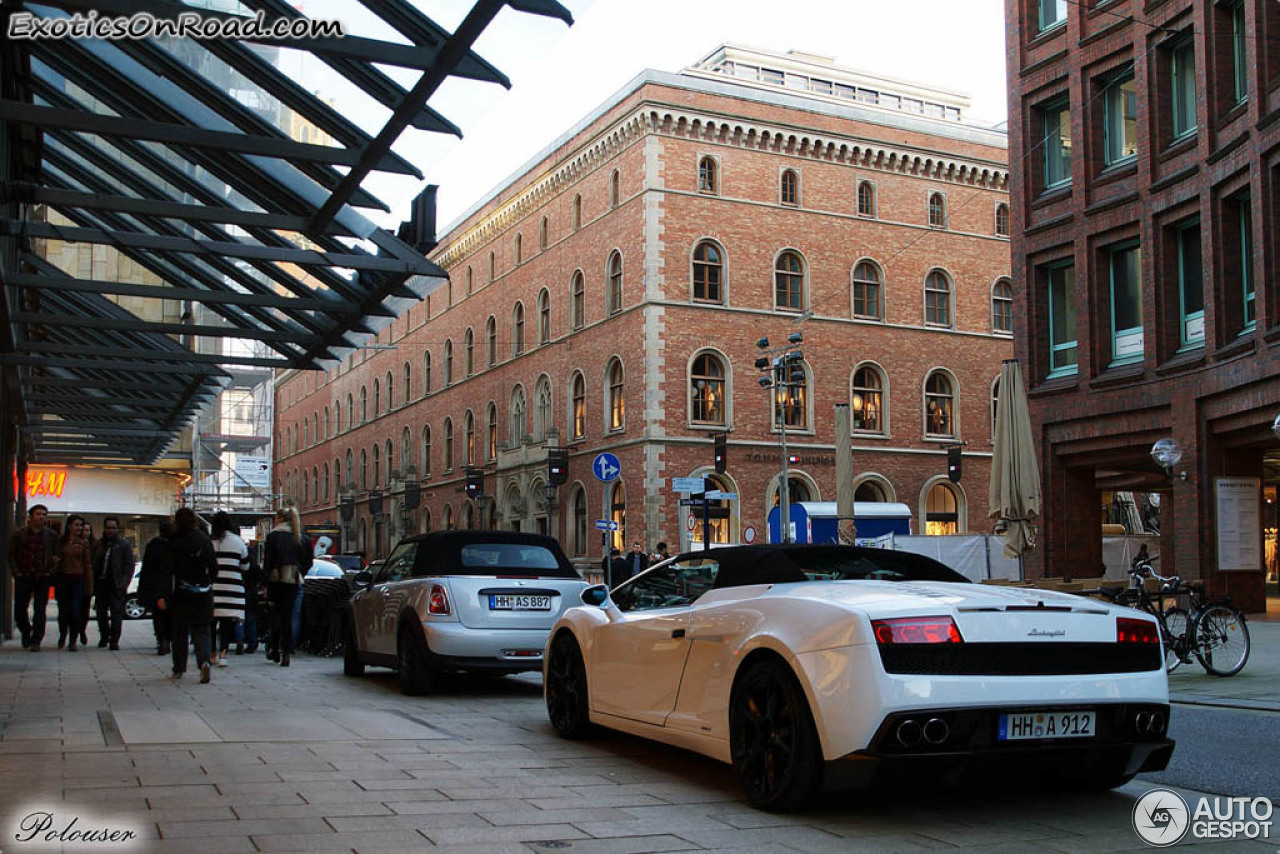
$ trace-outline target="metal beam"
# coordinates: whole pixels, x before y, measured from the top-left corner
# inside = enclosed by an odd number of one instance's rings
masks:
[[[121,360],[127,362],[143,362],[148,364],[135,364],[132,370],[143,372],[152,370],[151,362],[157,361],[206,365],[243,364],[267,367],[296,367],[292,360],[278,358],[235,356],[192,352],[133,350],[122,348],[107,348],[79,345],[33,343],[25,342],[17,345],[20,352],[93,357],[97,356],[107,360]]]
[[[199,364],[140,364],[134,359],[115,359],[56,355],[63,348],[53,348],[53,354],[38,355],[18,353],[0,353],[0,364],[21,366],[54,367],[100,371],[128,372],[136,375],[138,382],[144,382],[152,374],[174,374],[231,377],[230,373],[212,366]]]
[[[93,377],[52,377],[33,374],[27,378],[27,383],[31,389],[50,388],[48,389],[64,388],[84,390],[98,390],[110,392],[119,391],[138,392],[139,383],[126,381],[100,379]],[[160,385],[164,388],[154,389],[156,393],[165,394],[177,391],[184,386],[179,382],[174,382],[172,378],[163,376],[155,376],[149,385]]]
[[[148,321],[137,319],[58,315],[35,312],[15,312],[13,318],[15,322],[37,324],[50,328],[65,327],[178,335],[191,335],[197,337],[237,338],[270,342],[302,344],[297,333],[231,326],[216,326]]]
[[[292,161],[303,161],[351,167],[360,163],[360,153],[337,147],[298,142],[283,137],[277,138],[256,136],[243,133],[209,130],[187,125],[132,118],[120,118],[96,113],[0,100],[0,119],[29,124],[45,129],[56,129],[83,132],[101,136],[116,136],[132,139],[257,155]],[[400,164],[395,157],[382,157],[375,170],[422,179],[419,170]]]
[[[173,435],[173,430],[150,428],[133,428],[105,427],[95,422],[36,422],[23,428],[26,432],[41,433],[53,433],[64,432],[71,433],[79,431],[93,431],[99,435],[129,437],[142,437],[167,438]]]

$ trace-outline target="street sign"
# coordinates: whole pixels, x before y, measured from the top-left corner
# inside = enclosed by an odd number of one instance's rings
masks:
[[[678,477],[672,479],[672,489],[677,492],[696,494],[702,494],[705,488],[705,482],[703,477]]]
[[[738,500],[738,494],[733,492],[724,492],[716,490],[706,492],[705,497],[709,500]]]
[[[618,522],[610,520],[595,520],[595,529],[602,531],[613,531],[619,528]]]
[[[603,482],[610,482],[618,478],[620,471],[620,462],[616,455],[606,452],[597,455],[593,460],[592,469],[597,479]]]
[[[702,504],[702,499],[688,498],[682,498],[678,501],[680,506],[693,506]]]

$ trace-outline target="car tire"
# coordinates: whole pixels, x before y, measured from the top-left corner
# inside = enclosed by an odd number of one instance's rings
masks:
[[[143,606],[136,595],[129,595],[124,602],[124,615],[125,619],[134,620],[141,619],[145,617],[147,613],[147,608]]]
[[[557,734],[566,739],[581,739],[591,732],[586,670],[579,645],[571,633],[565,631],[558,635],[551,645],[547,668],[545,688],[545,697],[549,719]]]
[[[398,663],[399,679],[402,693],[408,696],[423,696],[433,692],[438,682],[438,671],[431,660],[429,650],[420,632],[415,632],[411,626],[405,626],[399,634],[398,651]]]
[[[365,672],[365,666],[360,657],[353,620],[349,615],[344,633],[344,650],[343,669],[344,675],[351,677],[362,677]]]
[[[742,790],[751,806],[768,811],[789,811],[807,805],[820,786],[822,766],[818,737],[805,695],[790,669],[780,660],[769,658],[750,665],[737,681],[731,694],[729,714],[731,759]]]

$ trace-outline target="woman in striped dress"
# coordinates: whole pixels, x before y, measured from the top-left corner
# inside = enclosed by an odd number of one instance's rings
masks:
[[[245,596],[244,575],[249,566],[249,553],[246,545],[240,537],[232,531],[232,522],[226,511],[220,511],[213,517],[212,530],[212,539],[218,563],[218,574],[213,584],[215,631],[214,660],[218,666],[227,666],[226,656],[234,639],[236,626],[245,616]]]

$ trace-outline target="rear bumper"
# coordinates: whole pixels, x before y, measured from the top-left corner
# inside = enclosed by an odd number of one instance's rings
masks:
[[[430,654],[437,665],[448,668],[510,672],[541,671],[543,654],[550,629],[476,629],[466,627],[457,622],[423,622],[423,628]]]

